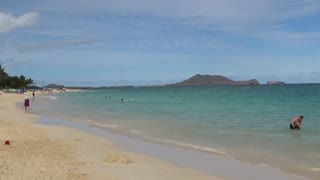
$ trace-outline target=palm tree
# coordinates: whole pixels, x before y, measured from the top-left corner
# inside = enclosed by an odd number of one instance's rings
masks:
[[[5,68],[1,66],[1,63],[0,66],[0,77],[3,76],[8,76],[8,75],[5,71],[4,72]]]
[[[0,88],[12,87],[15,88],[26,88],[30,85],[34,83],[32,79],[31,78],[27,78],[23,75],[19,76],[21,77],[16,76],[12,77],[8,75],[5,71],[5,67],[4,69],[0,64]]]
[[[0,65],[0,88],[5,88],[6,86],[6,82],[9,76],[8,75],[4,70],[6,69],[4,68]]]
[[[27,78],[29,79],[25,79],[27,80],[25,81],[27,85],[28,86],[34,84],[34,82],[31,78]]]

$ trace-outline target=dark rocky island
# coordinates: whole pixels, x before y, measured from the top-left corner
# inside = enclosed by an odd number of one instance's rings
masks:
[[[203,75],[197,74],[186,80],[175,84],[171,84],[168,86],[204,86],[223,85],[257,85],[260,83],[255,79],[244,81],[234,81],[223,76],[219,75]]]

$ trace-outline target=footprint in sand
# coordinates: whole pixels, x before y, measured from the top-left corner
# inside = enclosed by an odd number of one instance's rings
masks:
[[[128,157],[124,155],[120,154],[109,154],[105,159],[106,162],[108,163],[112,163],[112,164],[116,163],[127,164],[131,163],[133,161],[130,161]]]
[[[76,138],[72,140],[75,142],[80,142],[84,140],[77,138]]]

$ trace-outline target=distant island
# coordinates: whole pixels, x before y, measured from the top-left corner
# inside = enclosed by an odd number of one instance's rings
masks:
[[[223,76],[219,75],[203,75],[197,74],[184,81],[173,84],[167,85],[168,86],[204,86],[223,85],[257,85],[260,83],[255,79],[253,79],[245,81],[234,81]]]
[[[156,87],[177,86],[208,86],[229,85],[259,85],[259,82],[255,79],[253,79],[245,81],[234,81],[223,76],[219,75],[203,75],[197,74],[186,80],[177,83],[164,85],[159,85],[139,86],[128,85],[124,86],[111,86],[91,87],[69,87],[62,85],[50,84],[43,87],[43,88],[62,89],[60,88],[75,89],[81,89],[85,90],[94,89],[100,89],[121,88],[125,88],[146,87]]]
[[[279,81],[267,81],[267,85],[283,85],[286,83]]]
[[[44,88],[51,88],[56,89],[67,88],[63,85],[49,84],[43,87]]]

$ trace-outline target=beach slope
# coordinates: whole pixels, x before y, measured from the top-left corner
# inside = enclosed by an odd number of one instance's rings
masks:
[[[22,102],[25,95],[13,94],[2,94],[0,97],[1,101],[0,106],[0,179],[101,179],[167,179],[220,179],[199,172],[191,169],[183,168],[179,167],[167,162],[152,157],[125,151],[113,145],[114,143],[110,140],[73,129],[65,127],[40,125],[33,123],[38,116],[32,114],[32,105],[31,108],[31,114],[25,114],[22,108]]]

